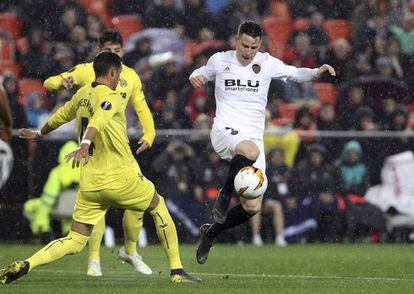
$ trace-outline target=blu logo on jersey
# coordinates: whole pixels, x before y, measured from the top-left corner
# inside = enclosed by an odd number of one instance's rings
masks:
[[[247,82],[243,82],[239,79],[225,79],[225,86],[228,87],[236,87],[234,86],[241,87],[251,87],[255,88],[259,87],[259,81],[257,81],[247,80]]]

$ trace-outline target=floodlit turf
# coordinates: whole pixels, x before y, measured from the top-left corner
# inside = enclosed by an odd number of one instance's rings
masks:
[[[87,250],[78,255],[66,257],[50,265],[38,268],[13,284],[0,285],[0,293],[160,293],[248,293],[252,294],[273,293],[414,293],[414,245],[366,245],[299,245],[280,248],[268,245],[263,247],[216,245],[213,249],[209,259],[205,265],[198,265],[195,260],[195,246],[181,246],[183,263],[188,271],[203,278],[204,282],[200,284],[170,284],[167,264],[161,246],[150,246],[139,251],[148,265],[152,267],[154,274],[148,277],[135,273],[130,265],[120,263],[117,259],[117,250],[102,249],[103,277],[95,278],[86,276]],[[24,245],[0,245],[0,267],[5,267],[9,262],[29,256],[40,247]]]

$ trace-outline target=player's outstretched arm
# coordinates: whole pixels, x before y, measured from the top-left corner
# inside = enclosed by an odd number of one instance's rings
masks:
[[[83,63],[85,64],[80,64],[76,66],[68,71],[55,76],[50,77],[44,81],[43,85],[46,90],[51,91],[58,91],[64,89],[69,89],[75,86],[83,86],[90,81],[92,81],[93,76],[93,69],[92,64],[88,63]]]

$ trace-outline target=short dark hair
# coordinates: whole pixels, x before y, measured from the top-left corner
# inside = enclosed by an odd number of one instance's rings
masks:
[[[110,52],[100,52],[95,58],[93,62],[93,66],[96,78],[104,76],[108,73],[110,69],[114,67],[118,69],[122,67],[122,63],[121,59],[117,54]]]
[[[263,30],[260,25],[252,21],[248,20],[241,23],[238,28],[238,36],[240,36],[243,34],[245,34],[254,38],[259,37],[261,38],[263,35]]]
[[[103,47],[106,42],[109,42],[123,46],[123,42],[121,34],[116,30],[112,29],[106,29],[102,34],[100,38],[99,39],[99,46],[102,47]]]

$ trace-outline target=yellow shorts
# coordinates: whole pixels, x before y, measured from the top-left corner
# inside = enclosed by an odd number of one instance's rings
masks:
[[[123,209],[128,209],[136,211],[144,211],[148,208],[155,193],[155,188],[153,183],[140,174],[135,173],[133,174],[125,175],[126,179],[126,183],[125,186],[119,189],[108,189],[96,191],[78,191],[72,218],[78,222],[94,225],[99,222],[106,213],[109,207],[113,207]]]

